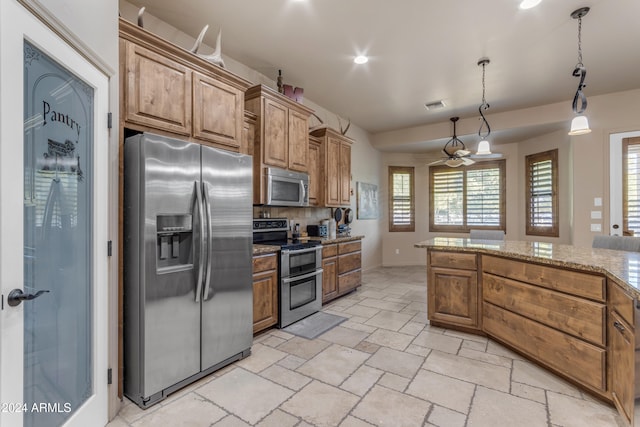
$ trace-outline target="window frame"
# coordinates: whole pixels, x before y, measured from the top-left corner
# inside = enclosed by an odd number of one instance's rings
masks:
[[[534,236],[555,237],[559,237],[559,205],[558,160],[558,154],[559,150],[556,148],[548,151],[532,154],[525,156],[525,231],[526,235]],[[551,226],[531,225],[532,217],[531,207],[533,194],[532,195],[531,169],[533,165],[545,161],[551,161],[552,213],[552,222]]]
[[[635,230],[632,234],[630,229],[629,231],[629,215],[628,211],[629,199],[629,194],[628,179],[629,173],[628,168],[629,146],[640,146],[640,137],[631,137],[622,139],[622,176],[623,184],[622,189],[623,193],[622,206],[622,235],[632,236],[636,235]]]
[[[388,199],[389,207],[389,232],[415,232],[415,167],[403,166],[388,166],[388,190],[389,201]],[[394,193],[393,178],[395,174],[400,174],[400,173],[409,175],[410,184],[410,214],[411,218],[409,224],[394,224],[393,220],[394,216]]]
[[[498,159],[479,162],[469,166],[461,166],[460,169],[464,172],[463,179],[463,225],[450,225],[434,224],[434,210],[435,206],[434,199],[434,175],[442,171],[452,171],[450,167],[445,165],[429,166],[429,232],[469,233],[471,229],[494,230],[503,230],[506,234],[506,159]],[[492,225],[488,226],[474,225],[468,226],[467,221],[467,171],[487,169],[495,169],[496,167],[499,171],[500,199],[499,206],[500,216],[499,225]]]

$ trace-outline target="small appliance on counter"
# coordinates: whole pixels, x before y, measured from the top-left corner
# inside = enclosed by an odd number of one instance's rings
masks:
[[[320,237],[324,237],[326,238],[328,234],[328,225],[326,224],[322,224],[318,225],[307,225],[307,232],[309,236]]]

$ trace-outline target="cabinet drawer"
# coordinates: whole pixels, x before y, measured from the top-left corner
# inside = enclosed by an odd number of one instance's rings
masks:
[[[338,251],[338,245],[336,244],[331,244],[329,245],[324,245],[322,251],[322,253],[323,259],[336,256]]]
[[[339,275],[338,278],[338,289],[339,293],[344,293],[349,291],[361,285],[361,271],[362,270],[358,269],[345,274]]]
[[[541,286],[547,288],[603,302],[605,301],[605,279],[601,276],[534,264],[504,259],[491,256],[482,256],[482,267],[483,271],[496,275]]]
[[[352,241],[354,242],[339,243],[338,246],[338,250],[339,254],[345,254],[353,252],[360,251],[361,249],[361,241]]]
[[[483,306],[483,329],[491,335],[530,355],[536,360],[581,383],[602,392],[606,392],[606,350],[585,342],[546,326],[485,302]]]
[[[440,267],[458,269],[474,270],[477,268],[476,263],[476,254],[462,253],[453,252],[431,251],[430,253],[430,266],[435,267]]]
[[[361,255],[360,251],[355,253],[344,255],[340,255],[338,258],[338,274],[342,274],[353,270],[361,268]]]
[[[604,347],[606,343],[605,327],[606,321],[606,305],[568,295],[543,288],[484,273],[483,274],[483,299],[496,305],[574,336]]]
[[[625,292],[616,282],[609,280],[608,283],[608,299],[612,309],[616,311],[630,326],[635,326],[634,303],[634,299]]]
[[[253,274],[265,271],[277,269],[277,254],[270,254],[266,255],[253,257]]]

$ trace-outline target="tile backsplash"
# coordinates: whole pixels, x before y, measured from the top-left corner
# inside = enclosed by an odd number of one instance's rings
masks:
[[[330,208],[314,208],[276,207],[254,206],[253,209],[253,217],[259,219],[261,212],[267,212],[271,218],[285,218],[289,219],[291,224],[300,224],[300,231],[306,231],[306,225],[315,225],[320,224],[323,219],[332,218],[333,210]]]

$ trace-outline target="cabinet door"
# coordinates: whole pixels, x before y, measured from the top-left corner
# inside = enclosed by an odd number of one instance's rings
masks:
[[[332,257],[334,258],[323,259],[322,263],[323,269],[323,303],[335,298],[338,294],[337,277],[337,257]]]
[[[309,146],[309,163],[308,167],[309,177],[309,206],[320,206],[321,200],[322,178],[321,159],[320,146],[317,142],[310,141]]]
[[[350,205],[351,185],[351,146],[347,143],[341,143],[340,148],[339,172],[340,198],[339,203],[342,205]]]
[[[194,137],[236,148],[240,147],[242,137],[244,94],[240,91],[224,83],[194,72],[193,85],[193,133]]]
[[[326,141],[325,151],[326,161],[325,171],[326,177],[326,185],[325,190],[326,202],[326,206],[340,206],[340,179],[339,175],[340,159],[340,140],[330,137]]]
[[[253,332],[255,333],[265,329],[276,324],[278,320],[278,282],[277,271],[273,270],[253,275]]]
[[[184,135],[191,135],[191,109],[192,93],[191,88],[192,72],[185,67],[164,57],[132,43],[126,42],[126,62],[125,101],[125,121],[160,129]]]
[[[269,99],[264,99],[263,138],[263,163],[269,165],[286,169],[288,166],[288,141],[287,137],[288,129],[288,108],[280,104]]]
[[[250,155],[254,155],[254,149],[256,130],[256,122],[254,118],[249,118],[245,116],[243,123],[243,129],[242,140],[240,148],[240,153]]]
[[[612,388],[612,393],[614,402],[619,411],[631,422],[633,421],[634,407],[634,374],[635,370],[634,345],[634,332],[618,314],[612,311],[609,322],[610,352],[610,369]]]
[[[308,153],[309,147],[308,124],[308,117],[293,110],[289,110],[288,121],[288,168],[292,170],[303,172],[307,172],[308,168]]]
[[[469,327],[478,327],[478,298],[477,275],[476,271],[472,271],[430,267],[427,286],[429,295],[428,302],[429,319]]]

